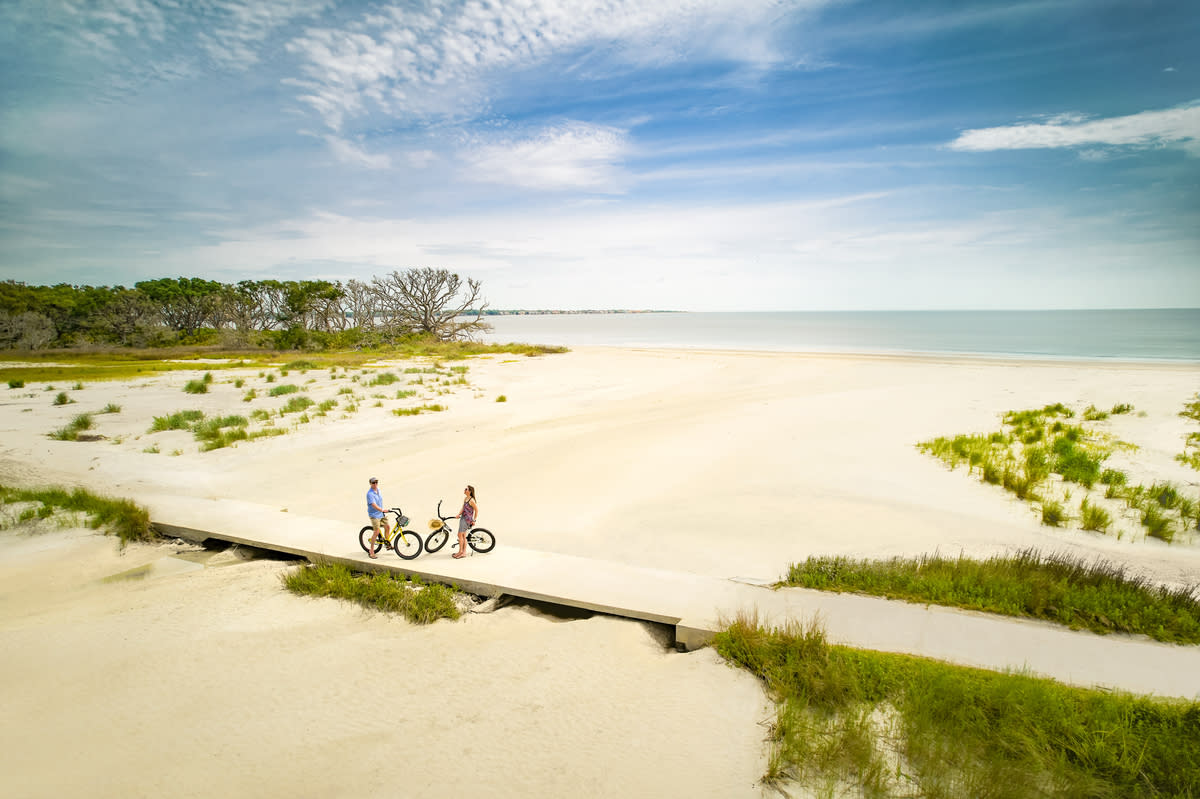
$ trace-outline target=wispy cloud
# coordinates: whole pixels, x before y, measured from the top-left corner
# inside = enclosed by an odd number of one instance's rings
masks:
[[[385,169],[391,167],[391,158],[385,154],[372,154],[367,152],[360,147],[345,139],[330,135],[325,137],[325,139],[335,157],[342,162],[362,166],[373,169]]]
[[[967,130],[949,145],[952,149],[970,151],[1108,146],[1139,148],[1179,147],[1200,157],[1200,100],[1170,109],[1144,112],[1131,115],[1101,119],[1086,119],[1076,115],[1065,115],[1040,123]]]
[[[587,51],[603,53],[603,60],[634,65],[674,63],[686,59],[716,59],[744,63],[769,63],[781,58],[772,42],[777,34],[772,23],[796,8],[822,6],[826,0],[688,0],[671,6],[639,0],[529,0],[523,3],[460,3],[385,7],[338,28],[312,28],[286,45],[301,61],[302,78],[291,81],[303,90],[301,100],[311,106],[333,130],[339,130],[347,119],[376,109],[395,116],[458,113],[485,102],[489,89],[504,71],[532,68],[554,57]]]
[[[53,36],[61,46],[90,56],[115,57],[127,60],[132,53],[144,54],[152,46],[169,45],[172,51],[166,60],[178,61],[193,44],[207,57],[223,67],[242,70],[259,61],[261,48],[271,35],[297,21],[318,15],[332,5],[333,0],[193,0],[187,3],[163,3],[152,0],[14,0],[0,9],[0,19],[14,28],[29,29]],[[141,64],[140,70],[154,71],[153,65]]]
[[[620,191],[622,182],[621,163],[628,150],[626,133],[619,129],[576,122],[569,122],[547,128],[529,137],[483,143],[464,152],[461,157],[469,166],[468,179],[542,190],[573,189],[611,193]]]

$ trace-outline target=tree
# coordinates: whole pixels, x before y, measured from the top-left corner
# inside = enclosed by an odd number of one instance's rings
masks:
[[[487,307],[481,296],[481,283],[468,277],[465,286],[458,275],[444,269],[414,268],[402,272],[394,271],[385,278],[372,278],[372,288],[378,300],[382,328],[393,336],[410,332],[428,333],[443,341],[470,338],[472,334],[490,329],[482,320],[483,312]]]
[[[174,330],[190,335],[207,323],[216,326],[219,322],[225,289],[221,283],[200,278],[181,278],[175,279],[166,278],[155,280],[138,282],[135,287],[157,305],[164,322]]]

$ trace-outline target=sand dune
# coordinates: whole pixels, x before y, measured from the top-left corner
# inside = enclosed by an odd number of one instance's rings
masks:
[[[1195,487],[1197,474],[1173,460],[1194,423],[1177,415],[1200,386],[1200,366],[1029,362],[590,349],[541,358],[495,357],[470,361],[465,384],[401,372],[413,363],[379,364],[403,382],[370,388],[320,369],[265,381],[258,370],[218,371],[207,395],[185,395],[183,385],[203,371],[83,387],[32,385],[0,394],[0,482],[20,485],[75,484],[134,498],[142,491],[241,499],[344,522],[347,538],[361,526],[367,476],[379,475],[385,500],[421,520],[443,499],[456,505],[467,482],[477,486],[482,522],[512,545],[719,576],[776,579],[789,563],[815,553],[877,557],[932,552],[984,555],[1030,547],[1115,559],[1165,584],[1200,583],[1200,548],[1187,539],[1170,546],[1128,530],[1120,537],[1043,527],[1028,506],[920,453],[913,444],[935,436],[997,429],[1001,412],[1061,402],[1078,407],[1131,403],[1138,412],[1102,423],[1113,436],[1139,445],[1112,458],[1140,480],[1166,479]],[[560,621],[523,607],[424,628],[343,605],[291,597],[279,587],[277,561],[192,564],[167,545],[115,551],[112,541],[72,531],[27,537],[9,532],[0,537],[0,637],[6,653],[0,671],[9,719],[0,742],[0,766],[25,796],[206,794],[404,795],[756,795],[765,757],[761,721],[770,715],[757,684],[707,652],[676,655],[653,628],[606,618]],[[194,408],[212,416],[280,408],[289,397],[267,397],[267,389],[289,381],[317,401],[339,401],[325,416],[272,416],[289,433],[203,453],[188,432],[147,433],[153,416]],[[98,412],[110,402],[122,410],[95,416],[95,442],[61,442],[45,436],[81,412]],[[141,579],[99,583],[102,577],[157,562]],[[391,409],[437,402],[447,411],[396,417]],[[54,407],[52,398],[66,388],[74,404]]]

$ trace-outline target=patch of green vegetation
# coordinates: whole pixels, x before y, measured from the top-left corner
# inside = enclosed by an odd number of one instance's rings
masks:
[[[391,385],[400,381],[401,378],[392,372],[385,372],[375,376],[372,380],[367,383],[367,387],[376,386],[384,386]]]
[[[445,406],[438,404],[428,404],[413,408],[405,408],[393,409],[392,414],[399,416],[409,416],[418,415],[424,412],[441,412],[447,409]]]
[[[296,393],[301,390],[299,387],[293,384],[282,384],[277,386],[272,387],[269,392],[269,396],[273,397]]]
[[[502,394],[496,397],[495,402],[501,403],[507,402],[507,396]]]
[[[369,608],[402,615],[415,624],[428,624],[442,618],[457,619],[461,615],[453,601],[455,590],[437,583],[423,584],[416,578],[410,579],[385,573],[366,575],[355,574],[346,566],[339,564],[317,564],[304,566],[283,576],[283,583],[288,590],[298,594],[319,597],[332,597],[348,600]]]
[[[99,413],[110,414],[119,413],[122,409],[121,405],[114,403],[109,402],[104,407]]]
[[[199,410],[184,410],[165,416],[157,416],[153,417],[152,425],[148,432],[152,433],[173,430],[189,430],[194,423],[204,418],[204,413]]]
[[[54,399],[52,404],[55,406],[60,406],[72,403],[75,401],[70,399],[66,392],[59,392]]]
[[[1063,555],[1045,556],[1032,549],[1011,556],[998,556],[983,560],[945,558],[937,555],[876,561],[833,557],[809,557],[804,563],[791,565],[783,585],[843,592],[853,592],[970,609],[1011,616],[1035,618],[1101,633],[1116,632],[1146,635],[1164,642],[1200,644],[1200,585],[1169,591],[1127,571],[1125,567],[1101,560],[1090,563]]]
[[[1061,526],[1073,517],[1064,503],[1071,501],[1071,492],[1064,484],[1075,483],[1089,490],[1098,483],[1105,486],[1104,498],[1123,501],[1128,508],[1135,510],[1147,535],[1172,541],[1177,525],[1189,530],[1191,515],[1180,508],[1179,500],[1186,499],[1174,485],[1128,486],[1128,477],[1121,470],[1102,467],[1114,448],[1131,449],[1129,445],[1070,422],[1075,413],[1059,402],[1039,409],[1006,412],[1003,416],[1004,430],[988,434],[957,435],[953,438],[940,437],[917,444],[919,449],[944,461],[951,469],[966,463],[970,474],[977,469],[983,482],[1000,485],[1024,501],[1041,502],[1041,521],[1050,526]],[[1084,496],[1078,517],[1084,529],[1102,532],[1112,527],[1113,515]],[[1097,421],[1102,413],[1091,405],[1083,415],[1084,421]],[[1132,405],[1116,405],[1113,411],[1132,412]],[[1062,477],[1062,484],[1049,479],[1054,473]],[[1159,508],[1148,511],[1146,503],[1153,501]]]
[[[313,400],[306,396],[296,396],[289,399],[287,403],[280,410],[280,415],[303,411],[307,408],[315,404]]]
[[[276,379],[274,373],[267,373],[265,378],[265,382],[270,383],[274,383]]]
[[[297,370],[303,372],[313,369],[323,368],[316,363],[310,360],[300,359],[302,360],[294,360],[287,363],[280,369],[285,370]]]
[[[1102,507],[1092,504],[1085,499],[1081,504],[1081,525],[1083,530],[1105,533],[1111,525],[1112,519],[1110,514]]]
[[[93,419],[92,414],[85,413],[75,416],[69,424],[49,434],[50,438],[63,441],[78,441],[80,433],[93,427]]]
[[[327,413],[338,405],[337,399],[329,399],[320,403],[318,407],[318,412],[322,415]]]
[[[985,797],[992,799],[1025,799],[1032,796],[1119,797],[1200,796],[1200,703],[1168,701],[1063,685],[1054,681],[951,665],[923,658],[830,645],[819,626],[765,630],[754,619],[742,617],[716,636],[712,645],[722,657],[761,678],[778,711],[769,735],[771,747],[765,781],[782,789],[783,781],[794,781],[817,795],[833,795],[849,786],[862,796]]]
[[[215,417],[199,421],[193,426],[192,431],[195,438],[202,443],[201,450],[206,451],[227,447],[234,442],[248,439],[246,428],[248,421],[245,417],[237,415],[229,415],[222,417]]]
[[[1042,504],[1041,515],[1042,523],[1048,526],[1060,526],[1066,521],[1067,516],[1062,504],[1053,500],[1043,499]]]
[[[208,383],[203,380],[198,379],[188,380],[183,389],[185,393],[194,394],[203,394],[208,392]]]
[[[395,399],[406,399],[414,396],[418,393],[413,390],[399,389],[395,395]]]
[[[69,491],[59,487],[32,490],[14,488],[0,485],[0,504],[6,504],[29,502],[39,503],[42,507],[84,514],[88,519],[92,529],[105,529],[109,532],[118,535],[123,546],[132,540],[152,540],[158,536],[150,525],[148,511],[129,500],[105,497],[80,488]],[[39,514],[40,519],[50,514]]]
[[[1109,413],[1113,415],[1121,415],[1131,413],[1134,409],[1133,405],[1122,403],[1113,406]]]
[[[250,402],[254,400],[257,396],[256,390],[252,388],[246,392],[246,393],[242,398],[242,402]]]
[[[16,389],[25,387],[25,381],[18,379],[9,379],[8,382],[8,387],[11,389]]]

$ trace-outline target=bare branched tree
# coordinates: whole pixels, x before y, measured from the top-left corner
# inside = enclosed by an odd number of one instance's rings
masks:
[[[378,300],[375,292],[371,284],[351,279],[346,283],[344,296],[342,301],[344,310],[349,317],[353,325],[364,331],[374,330],[376,322],[375,317],[378,306]]]
[[[441,340],[465,339],[490,328],[482,319],[487,304],[481,297],[481,283],[470,277],[464,284],[459,276],[444,269],[414,268],[402,272],[394,271],[385,278],[373,278],[372,287],[378,302],[381,327],[392,336],[413,332],[429,333]]]

